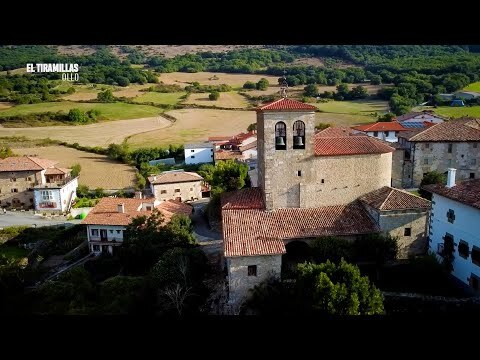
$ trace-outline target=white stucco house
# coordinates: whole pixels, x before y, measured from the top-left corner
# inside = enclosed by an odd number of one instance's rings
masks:
[[[372,137],[389,142],[397,142],[399,132],[411,130],[406,128],[399,123],[395,121],[389,122],[377,122],[368,124],[360,125],[352,127],[352,129],[365,134]]]
[[[107,253],[114,254],[118,246],[122,245],[126,229],[133,219],[139,216],[149,216],[155,208],[161,212],[167,223],[176,214],[190,215],[193,208],[189,205],[174,201],[160,201],[154,198],[141,199],[133,198],[102,198],[98,204],[89,213],[82,222],[87,228],[87,234],[89,251],[98,255],[103,252]]]
[[[417,123],[422,123],[426,122],[435,124],[444,122],[446,120],[442,117],[437,115],[432,111],[428,111],[427,110],[420,112],[411,112],[397,117],[395,120],[399,123],[405,126],[409,126],[406,124]],[[423,125],[418,127],[424,127]]]
[[[480,179],[466,180],[456,183],[455,176],[456,169],[449,168],[447,185],[436,184],[424,186],[424,189],[432,193],[432,211],[429,229],[429,251],[437,256],[440,261],[447,257],[451,257],[453,266],[452,275],[475,292],[480,291]]]
[[[190,164],[213,163],[214,159],[214,145],[210,143],[206,142],[204,143],[193,143],[185,144],[184,146],[185,164],[190,165]]]
[[[66,177],[62,180],[56,181],[35,186],[34,189],[34,200],[35,210],[42,211],[48,210],[49,211],[68,212],[73,202],[77,198],[76,192],[78,185],[78,177],[72,178]]]

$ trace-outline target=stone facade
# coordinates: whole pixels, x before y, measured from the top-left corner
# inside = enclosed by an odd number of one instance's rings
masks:
[[[391,235],[398,238],[399,251],[398,258],[403,259],[416,255],[424,255],[428,248],[428,241],[427,233],[429,217],[429,211],[419,210],[393,210],[388,211],[378,210],[364,204],[365,208],[376,222],[378,223],[383,233]],[[410,235],[406,235],[406,228],[410,228]]]
[[[181,198],[181,201],[197,200],[202,198],[202,194],[201,187],[202,182],[200,179],[199,181],[185,182],[179,183],[157,184],[151,185],[151,190],[157,200],[177,200],[177,198]]]
[[[404,149],[397,149],[393,152],[392,157],[392,177],[391,186],[397,188],[403,188],[403,182],[404,174],[403,176],[404,166]]]
[[[424,174],[431,171],[446,172],[448,168],[457,168],[457,178],[460,179],[480,178],[480,142],[413,142],[403,141],[406,148],[406,157],[403,174],[403,186],[413,188],[419,186]],[[408,161],[408,154],[410,158]]]
[[[392,153],[338,156],[314,156],[314,112],[270,112],[266,113],[258,112],[257,116],[258,142],[258,184],[264,191],[266,210],[291,207],[300,208],[306,208],[345,204],[353,201],[360,196],[383,186],[391,186]],[[298,120],[305,122],[305,149],[293,149],[293,123]],[[280,121],[285,122],[287,131],[286,138],[286,150],[275,150],[275,124]]]
[[[33,188],[35,185],[43,183],[42,178],[42,171],[15,171],[11,172],[0,172],[0,206],[18,208],[23,208],[27,209],[33,207],[34,203],[34,195]]]
[[[250,296],[249,290],[262,282],[271,276],[280,277],[282,260],[282,255],[264,255],[262,256],[256,256],[234,257],[227,258],[227,267],[229,282],[229,300],[232,302],[240,302]],[[256,275],[249,275],[249,266],[256,266]]]

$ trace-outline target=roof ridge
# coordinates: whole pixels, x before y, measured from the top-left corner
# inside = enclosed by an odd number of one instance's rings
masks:
[[[381,209],[382,211],[383,207],[392,194],[394,189],[395,188],[388,187],[388,186],[386,187],[390,189],[390,190],[387,196],[380,206],[379,207],[380,211]]]

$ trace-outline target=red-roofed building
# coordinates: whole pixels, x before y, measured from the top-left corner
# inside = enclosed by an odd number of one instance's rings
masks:
[[[394,121],[389,122],[378,122],[367,124],[360,125],[352,127],[352,129],[359,131],[369,136],[373,137],[390,142],[397,142],[399,132],[411,130],[411,128],[407,128],[398,122]]]
[[[102,198],[97,205],[93,208],[82,222],[82,224],[87,225],[87,233],[89,248],[91,252],[98,254],[103,252],[114,253],[114,249],[122,244],[124,237],[124,232],[133,219],[140,216],[148,216],[152,214],[153,209],[158,209],[164,217],[167,224],[175,214],[179,214],[190,215],[192,211],[192,206],[179,202],[170,200],[162,202],[153,198],[142,199],[132,198]]]
[[[222,196],[222,227],[224,238],[224,254],[227,265],[230,299],[237,302],[248,294],[248,290],[271,275],[280,276],[283,255],[288,251],[289,244],[301,241],[308,243],[320,236],[338,236],[354,241],[357,237],[379,232],[410,231],[410,235],[405,235],[405,247],[409,247],[414,240],[425,241],[426,204],[416,196],[390,188],[391,183],[392,153],[396,150],[386,142],[366,135],[352,129],[332,127],[315,133],[315,106],[284,98],[257,108],[258,188],[244,189]],[[374,216],[377,204],[383,196],[386,205],[377,210],[385,217],[390,216],[390,222]],[[411,225],[413,212],[424,214],[415,218],[419,224]],[[414,209],[404,207],[410,199]],[[362,196],[366,196],[365,202],[359,201]],[[388,189],[376,194],[379,189]],[[369,201],[373,204],[369,210]],[[419,228],[423,222],[423,231]]]

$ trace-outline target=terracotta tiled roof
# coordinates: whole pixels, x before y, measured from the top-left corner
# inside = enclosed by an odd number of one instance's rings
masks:
[[[397,122],[396,121],[393,121],[389,122],[377,122],[369,124],[365,124],[352,127],[354,129],[367,132],[376,131],[406,131],[407,129]]]
[[[316,107],[299,101],[287,98],[284,98],[277,100],[268,104],[261,106],[256,109],[258,111],[276,111],[280,110],[285,111],[314,111],[318,109]]]
[[[58,162],[50,160],[29,156],[21,156],[17,157],[10,157],[0,160],[0,172],[5,171],[40,171],[54,166]]]
[[[451,141],[461,142],[468,141],[480,141],[480,130],[479,128],[480,120],[463,118],[444,122],[433,125],[413,136],[408,140],[413,141],[426,141],[430,142]]]
[[[155,198],[145,199],[115,198],[102,198],[100,201],[82,222],[82,224],[91,225],[113,225],[124,226],[129,225],[133,218],[144,215],[148,215],[152,213],[152,211],[141,211],[142,203],[153,203]],[[191,214],[191,206],[171,200],[169,201],[165,201],[156,206],[164,216],[165,220],[168,222],[174,214]],[[124,204],[124,213],[118,213],[118,204]]]
[[[371,233],[380,231],[363,207],[358,202],[347,205],[331,206],[316,208],[285,208],[268,212],[261,209],[222,209],[222,220],[224,240],[224,252],[226,257],[243,256],[250,256],[285,253],[285,248],[279,240],[317,237],[322,236],[332,236],[353,235]]]
[[[257,187],[253,188],[248,188],[237,191],[229,192],[222,194],[221,203],[223,209],[264,209],[263,196],[261,189]]]
[[[403,121],[413,118],[420,115],[427,115],[427,114],[420,112],[409,112],[411,113],[404,114],[397,117],[396,116],[396,120],[400,122]],[[429,113],[428,115],[430,115]]]
[[[61,175],[69,173],[71,170],[72,169],[67,169],[55,167],[51,168],[46,169],[45,174],[46,175]]]
[[[211,137],[208,137],[208,141],[211,142],[222,141],[226,141],[230,140],[231,136],[215,136]]]
[[[374,138],[367,136],[354,136],[330,137],[316,136],[315,141],[315,155],[320,156],[354,155],[365,154],[378,154],[392,152],[396,149],[381,142]]]
[[[398,138],[403,138],[409,141],[414,136],[425,130],[425,128],[419,128],[417,129],[411,129],[407,131],[404,131],[398,134]]]
[[[473,207],[480,209],[480,179],[474,179],[470,180],[466,180],[456,183],[452,188],[448,188],[442,184],[435,184],[427,185],[423,187],[426,190],[440,195]]]
[[[320,131],[315,134],[315,137],[342,137],[347,136],[354,135],[354,130],[348,127],[329,127]],[[363,133],[360,135],[364,135]]]
[[[395,210],[418,209],[429,209],[431,205],[430,201],[402,190],[397,189],[386,186],[373,191],[359,198],[359,200],[376,209],[381,210]]]
[[[240,146],[239,149],[241,152],[251,149],[258,147],[257,146],[257,140],[256,140],[252,142],[243,146]]]
[[[243,158],[242,157],[242,155],[240,151],[232,150],[220,150],[214,153],[214,159],[215,161],[220,160],[239,159]]]
[[[203,177],[194,172],[186,172],[180,171],[178,172],[165,172],[158,175],[155,175],[148,177],[149,182],[154,185],[157,184],[165,184],[176,183],[187,182],[202,181]]]

